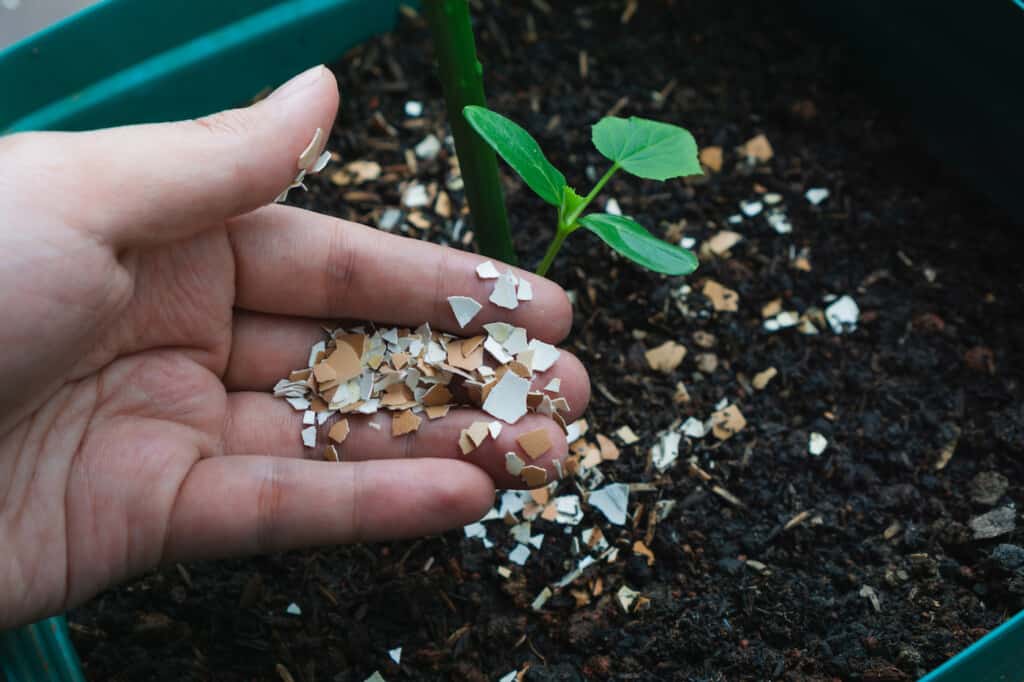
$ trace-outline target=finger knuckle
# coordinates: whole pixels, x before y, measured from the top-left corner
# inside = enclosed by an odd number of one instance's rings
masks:
[[[328,246],[325,253],[326,261],[322,270],[324,279],[324,301],[325,309],[329,311],[340,311],[352,287],[357,268],[356,249],[350,244],[344,225],[339,222],[332,225]]]
[[[280,516],[286,485],[283,472],[280,464],[271,460],[259,488],[256,512],[256,534],[255,539],[257,551],[261,553],[272,551],[278,545],[278,532]]]

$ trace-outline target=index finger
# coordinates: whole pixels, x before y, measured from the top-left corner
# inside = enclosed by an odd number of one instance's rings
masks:
[[[572,310],[565,292],[555,282],[495,261],[500,273],[510,268],[516,277],[531,283],[533,300],[519,301],[516,309],[501,308],[489,300],[497,280],[479,278],[475,268],[488,259],[481,256],[394,235],[365,226],[292,207],[268,206],[231,221],[230,236],[236,259],[236,306],[258,312],[326,318],[355,318],[415,327],[427,321],[432,327],[462,335],[478,334],[488,322],[503,321],[528,329],[529,335],[554,344],[567,336],[572,322]],[[471,297],[483,306],[465,328],[460,328],[447,299],[452,296]]]

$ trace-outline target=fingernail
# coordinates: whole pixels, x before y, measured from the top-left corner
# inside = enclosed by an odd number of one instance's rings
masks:
[[[291,97],[304,90],[312,84],[316,82],[322,77],[325,67],[322,65],[317,65],[295,76],[274,90],[269,97],[271,99],[282,99]]]

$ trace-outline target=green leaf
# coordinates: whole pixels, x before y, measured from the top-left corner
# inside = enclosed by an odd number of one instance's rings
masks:
[[[520,126],[507,118],[480,106],[470,105],[463,108],[463,115],[474,129],[520,176],[535,193],[548,203],[558,207],[561,203],[566,182],[565,177],[545,157],[536,140]]]
[[[686,130],[677,126],[635,117],[628,118],[606,117],[592,127],[592,141],[602,155],[616,163],[626,171],[639,177],[664,181],[669,178],[702,174],[697,145],[692,135]]]
[[[666,242],[649,233],[644,227],[629,218],[608,214],[589,214],[580,219],[580,224],[601,238],[606,244],[625,257],[640,265],[656,272],[671,275],[687,275],[696,270],[698,263],[696,256],[690,251]]]

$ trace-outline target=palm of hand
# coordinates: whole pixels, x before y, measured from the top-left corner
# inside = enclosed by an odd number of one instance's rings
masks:
[[[119,260],[101,253],[84,257],[76,247],[67,258],[96,265],[79,277],[115,283],[106,300],[89,300],[94,288],[64,292],[64,299],[38,302],[38,314],[48,318],[67,308],[89,311],[74,338],[38,338],[39,345],[56,357],[84,352],[84,359],[69,367],[69,380],[51,393],[20,395],[42,404],[9,427],[0,441],[0,480],[8,483],[0,495],[0,545],[19,549],[6,558],[12,565],[0,573],[0,590],[51,612],[81,600],[107,584],[162,562],[171,541],[171,521],[176,499],[189,471],[200,458],[222,455],[227,393],[222,380],[230,349],[234,282],[233,259],[224,227],[171,246],[130,252]],[[101,248],[93,243],[72,244],[85,250]],[[33,455],[45,451],[46,459]]]

